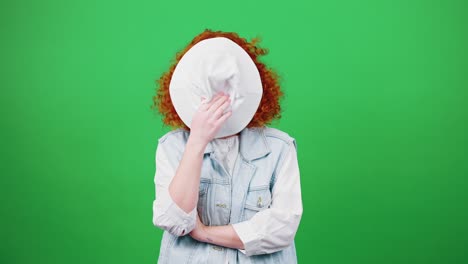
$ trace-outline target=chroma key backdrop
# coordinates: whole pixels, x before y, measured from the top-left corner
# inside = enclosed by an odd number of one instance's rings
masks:
[[[86,0],[81,1],[28,0],[24,1],[4,1],[0,4],[1,54],[0,66],[1,152],[0,200],[1,204],[0,263],[156,263],[163,231],[152,225],[152,203],[155,197],[154,179],[156,140],[171,129],[162,125],[161,116],[150,108],[156,87],[155,80],[168,69],[177,52],[204,29],[234,31],[247,38],[261,37],[261,45],[270,51],[262,60],[278,72],[285,95],[282,101],[282,118],[270,125],[291,134],[297,141],[304,211],[295,239],[299,263],[341,264],[433,264],[468,264],[468,3],[461,0],[419,0],[237,1],[130,1]]]

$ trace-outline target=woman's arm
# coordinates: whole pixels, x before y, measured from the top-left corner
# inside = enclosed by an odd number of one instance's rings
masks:
[[[169,186],[169,192],[173,201],[182,209],[187,213],[190,213],[196,206],[198,202],[198,193],[201,168],[204,150],[207,145],[194,141],[190,136],[186,145],[185,150],[179,165],[176,171],[176,173]]]
[[[196,206],[198,202],[198,194],[202,161],[203,159],[203,154],[207,144],[211,141],[226,119],[230,116],[230,112],[222,114],[223,110],[229,105],[230,101],[228,96],[219,94],[206,104],[202,104],[200,110],[194,115],[191,126],[191,130],[182,159],[174,177],[169,187],[170,194],[175,203],[187,213],[193,210]]]
[[[284,159],[272,191],[272,203],[270,207],[257,213],[249,220],[233,224],[222,226],[204,226],[199,220],[194,230],[189,234],[196,239],[205,242],[227,247],[236,248],[248,256],[262,254],[272,253],[283,249],[292,243],[299,225],[302,214],[302,204],[299,171],[295,142],[292,142]]]
[[[232,226],[233,225],[215,226],[205,226],[201,221],[197,213],[197,220],[196,227],[189,233],[193,238],[201,242],[219,245],[225,247],[233,248],[238,249],[244,249],[243,241],[242,242]]]
[[[197,210],[195,209],[188,213],[179,207],[172,199],[168,191],[169,185],[173,178],[180,163],[181,157],[184,153],[175,153],[173,144],[181,144],[180,138],[174,141],[171,136],[171,138],[162,138],[158,140],[158,144],[156,152],[156,171],[154,180],[156,189],[156,198],[153,202],[153,223],[155,226],[167,231],[173,235],[180,236],[187,233],[187,232],[195,227],[196,223]],[[176,148],[180,149],[181,145]]]
[[[154,225],[166,230],[175,235],[184,235],[192,230],[195,226],[196,207],[198,200],[198,195],[200,176],[204,150],[206,146],[213,138],[222,125],[231,114],[231,110],[223,113],[228,106],[230,101],[226,95],[218,94],[208,103],[203,103],[194,115],[191,126],[191,130],[189,138],[185,146],[185,150],[179,163],[175,165],[170,163],[166,156],[170,153],[170,146],[162,144],[158,146],[156,162],[156,172],[155,181],[157,188],[156,192],[158,197],[154,202],[153,207],[153,221]],[[175,168],[175,176],[172,168]]]

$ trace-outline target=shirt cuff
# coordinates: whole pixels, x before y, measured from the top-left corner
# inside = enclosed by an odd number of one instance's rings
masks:
[[[181,208],[171,199],[170,200],[170,204],[166,211],[168,215],[172,218],[176,220],[178,220],[178,224],[181,229],[179,232],[180,235],[185,235],[192,231],[195,227],[196,223],[197,205],[191,212],[187,213]]]
[[[169,207],[167,209],[167,214],[171,216],[172,216],[172,218],[180,220],[179,224],[187,225],[195,221],[192,221],[196,219],[197,208],[195,205],[195,207],[192,211],[188,213],[178,206],[175,202],[171,200]]]
[[[261,254],[261,250],[260,241],[262,237],[255,229],[249,220],[241,222],[232,225],[235,231],[244,245],[244,250],[240,249],[238,250],[247,256],[251,256],[257,254]]]
[[[154,221],[156,225],[166,230],[172,234],[179,236],[185,235],[194,229],[196,225],[197,206],[191,212],[187,213],[181,208],[171,199],[170,194],[162,199],[157,199],[155,202],[155,217]]]

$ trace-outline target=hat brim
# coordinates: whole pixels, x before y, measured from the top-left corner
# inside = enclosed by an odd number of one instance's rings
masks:
[[[242,96],[232,105],[232,115],[225,122],[215,136],[215,138],[223,137],[235,134],[245,128],[252,119],[258,109],[263,93],[261,78],[258,70],[254,62],[246,51],[234,42],[227,38],[221,37],[217,37],[201,41],[188,50],[180,60],[176,66],[171,79],[169,89],[170,96],[173,105],[178,115],[187,126],[191,128],[191,122],[194,114],[198,109],[200,102],[200,98],[194,98],[192,89],[194,89],[193,75],[203,58],[215,53],[229,53],[235,57],[238,67],[238,87],[241,91]]]

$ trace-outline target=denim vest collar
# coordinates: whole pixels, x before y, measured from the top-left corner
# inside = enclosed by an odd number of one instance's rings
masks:
[[[263,157],[269,154],[271,151],[267,143],[266,137],[264,133],[264,129],[262,127],[258,128],[248,128],[246,127],[240,132],[239,137],[239,151],[242,156],[245,160],[250,161]],[[212,142],[209,142],[206,147],[204,153],[210,153],[214,151]]]

